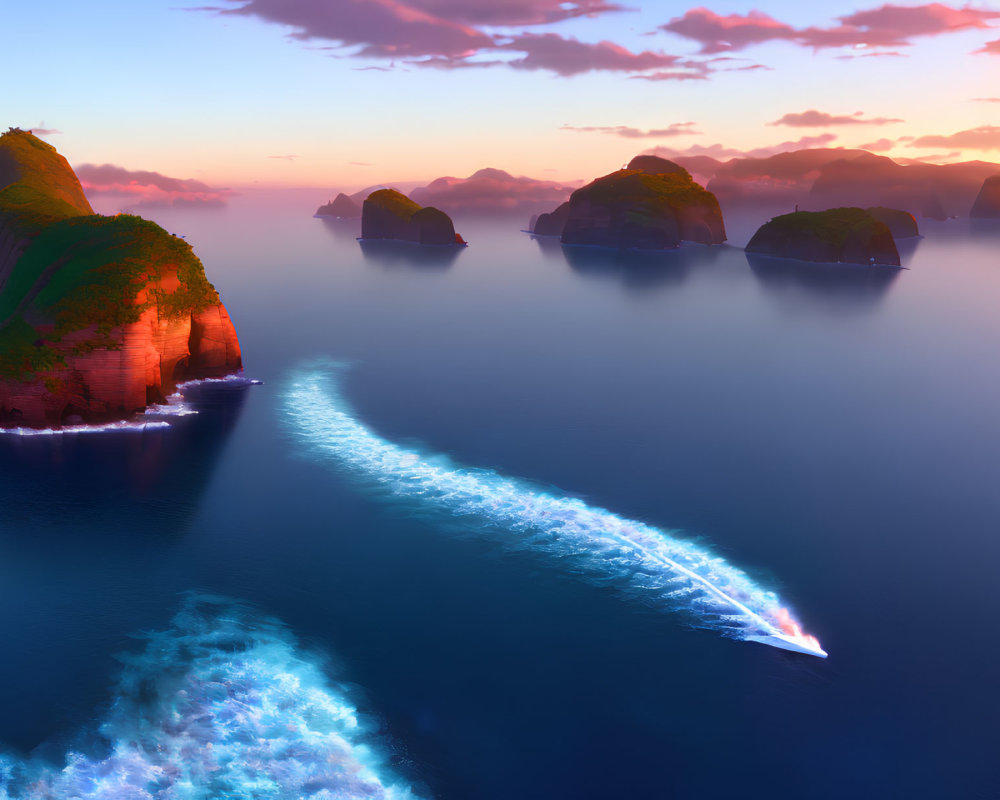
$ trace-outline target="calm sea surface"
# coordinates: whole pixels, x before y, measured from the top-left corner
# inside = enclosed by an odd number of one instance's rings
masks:
[[[518,232],[526,220],[456,221],[471,247],[457,252],[357,243],[358,224],[313,219],[316,198],[289,195],[278,201],[242,196],[224,210],[149,213],[193,244],[238,326],[248,375],[266,383],[249,389],[204,389],[192,398],[202,411],[165,432],[0,440],[0,747],[14,764],[30,757],[61,766],[68,749],[99,759],[108,746],[97,731],[122,691],[120,654],[142,651],[136,632],[167,629],[191,592],[234,598],[256,615],[281,620],[301,662],[316,665],[363,713],[384,767],[421,797],[460,800],[655,798],[991,798],[1000,796],[1000,598],[1000,227],[922,221],[926,237],[901,246],[906,271],[751,264],[736,245],[639,256],[568,248]],[[685,615],[663,612],[529,548],[510,549],[446,514],[376,493],[302,447],[286,419],[284,393],[294,372],[319,358],[347,362],[343,390],[360,420],[385,438],[534,482],[632,519],[683,531],[780,593],[830,654],[825,661],[695,630]],[[742,245],[760,220],[727,220],[734,244]]]

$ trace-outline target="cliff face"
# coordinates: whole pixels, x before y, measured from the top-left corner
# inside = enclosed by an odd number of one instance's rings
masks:
[[[970,213],[970,217],[977,218],[989,218],[996,219],[1000,218],[1000,175],[994,175],[985,180],[979,194],[976,199]]]
[[[568,201],[558,206],[554,211],[539,215],[535,220],[531,229],[536,235],[555,236],[562,236],[566,223],[569,218],[570,208]]]
[[[420,244],[451,245],[462,242],[456,233],[450,216],[433,207],[422,207],[399,192],[391,189],[384,189],[372,193],[364,202],[362,209],[362,239],[391,239],[415,242]]]
[[[746,252],[785,258],[824,263],[842,263],[900,265],[899,255],[891,231],[886,224],[860,208],[840,208],[819,212],[797,212],[776,217],[761,227],[747,245]]]
[[[687,172],[671,162],[653,157],[644,157],[630,163],[640,169],[624,169],[598,179],[571,194],[568,214],[562,234],[563,243],[592,245],[620,248],[659,249],[677,247],[683,240],[712,245],[722,243],[726,237],[721,211],[715,196],[693,181]],[[670,169],[666,172],[651,173],[647,169]]]
[[[15,179],[0,188],[0,424],[57,425],[71,416],[95,422],[126,417],[171,393],[180,380],[226,375],[241,368],[241,356],[234,326],[189,245],[148,221],[128,215],[105,217],[92,214],[72,170],[54,149],[20,130],[0,136],[0,180]]]
[[[874,207],[865,209],[871,216],[887,225],[895,239],[916,237],[920,235],[918,225],[913,215],[906,211],[882,207]]]

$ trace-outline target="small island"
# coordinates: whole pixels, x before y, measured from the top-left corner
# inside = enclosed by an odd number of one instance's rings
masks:
[[[58,426],[68,421],[104,422],[125,419],[172,393],[179,381],[229,375],[241,369],[241,354],[235,328],[200,262],[186,241],[133,214],[95,215],[72,168],[55,149],[28,132],[11,128],[0,141],[0,424],[39,427]]]
[[[1000,174],[986,178],[970,212],[970,218],[1000,219]]]
[[[318,208],[314,216],[321,217],[330,217],[344,219],[354,219],[362,216],[362,210],[352,198],[342,192],[337,195],[335,199]]]
[[[716,197],[693,180],[686,169],[667,159],[647,155],[634,158],[625,168],[600,178],[573,192],[568,202],[549,214],[543,214],[535,222],[531,232],[540,235],[560,235],[563,244],[588,245],[621,249],[643,249],[654,250],[676,248],[684,241],[706,244],[721,244],[726,238],[722,214]]]
[[[405,241],[428,245],[438,245],[465,246],[465,241],[455,231],[451,218],[445,213],[434,207],[423,207],[398,191],[391,189],[384,189],[373,192],[364,202],[362,209],[362,240],[384,239]]]
[[[800,211],[776,217],[759,228],[746,247],[746,253],[823,263],[842,263],[901,266],[899,255],[890,227],[865,209],[846,207],[817,212]]]

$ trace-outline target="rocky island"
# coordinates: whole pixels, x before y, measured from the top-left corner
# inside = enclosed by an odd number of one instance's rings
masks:
[[[859,208],[837,208],[818,212],[801,211],[776,217],[759,228],[746,247],[746,253],[824,263],[836,263],[871,264],[900,266],[900,258],[890,227],[870,212]]]
[[[398,191],[391,189],[384,189],[373,192],[364,202],[362,209],[362,240],[382,239],[401,240],[427,245],[465,245],[464,240],[455,231],[452,220],[447,214],[434,207],[423,207]]]
[[[359,218],[362,214],[362,210],[352,198],[342,192],[337,195],[335,199],[320,207],[316,211],[315,216],[320,217],[332,217],[346,219]]]
[[[55,149],[24,130],[12,129],[0,137],[0,425],[57,426],[69,420],[104,422],[128,417],[170,394],[179,381],[228,375],[241,368],[240,348],[233,324],[191,246],[154,223],[133,215],[95,215],[72,168]]]
[[[970,217],[975,218],[1000,219],[1000,174],[986,178],[970,212]]]
[[[646,155],[634,158],[625,168],[600,178],[573,192],[566,207],[561,206],[550,214],[540,216],[532,229],[532,233],[552,235],[558,231],[564,244],[589,245],[622,249],[664,249],[677,247],[684,241],[706,244],[721,244],[726,238],[722,215],[716,197],[693,180],[688,171],[673,162],[659,157]]]

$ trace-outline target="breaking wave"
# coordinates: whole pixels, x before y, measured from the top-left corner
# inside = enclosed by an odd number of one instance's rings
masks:
[[[169,630],[146,635],[145,651],[123,658],[125,666],[115,692],[117,698],[92,738],[100,741],[103,751],[99,756],[69,751],[62,766],[0,756],[0,800],[218,800],[222,798],[253,798],[263,800],[417,800],[410,788],[389,774],[379,753],[369,744],[372,738],[345,692],[330,685],[318,667],[297,650],[292,636],[276,621],[260,618],[231,601],[200,596],[189,599]]]
[[[369,477],[394,494],[437,506],[457,515],[475,517],[517,534],[520,545],[560,556],[571,556],[591,573],[618,579],[659,606],[688,610],[699,626],[714,629],[729,637],[825,657],[817,639],[807,634],[773,592],[762,589],[745,573],[714,554],[667,531],[620,516],[577,499],[553,494],[524,481],[503,476],[491,470],[471,469],[452,464],[444,456],[429,457],[414,448],[400,447],[379,437],[356,418],[340,393],[338,383],[339,365],[306,369],[295,376],[285,394],[285,414],[299,437],[314,451]]]
[[[246,378],[241,373],[222,377],[193,380],[178,384],[174,393],[169,396],[164,404],[153,404],[133,419],[96,424],[68,424],[56,428],[0,427],[0,435],[31,437],[130,432],[139,433],[146,431],[163,429],[171,427],[169,419],[197,414],[197,410],[185,400],[185,391],[204,386],[228,386],[236,388],[254,385],[261,385],[262,381]]]

